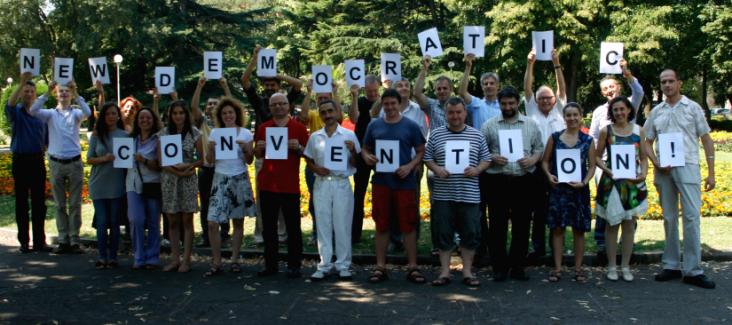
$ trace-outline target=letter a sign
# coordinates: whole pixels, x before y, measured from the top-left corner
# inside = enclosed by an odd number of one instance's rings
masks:
[[[437,57],[443,54],[443,51],[439,37],[438,32],[436,28],[432,28],[422,32],[418,34],[418,38],[420,46],[423,56]]]

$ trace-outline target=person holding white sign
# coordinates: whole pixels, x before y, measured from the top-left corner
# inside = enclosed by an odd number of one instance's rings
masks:
[[[480,281],[473,274],[471,269],[476,248],[480,245],[481,227],[479,176],[490,165],[490,158],[485,138],[478,130],[466,125],[467,110],[462,99],[458,97],[451,97],[446,101],[447,125],[434,130],[426,145],[424,161],[429,169],[435,173],[431,210],[431,228],[433,244],[439,251],[441,269],[438,278],[431,282],[433,286],[441,286],[450,283],[450,256],[455,248],[454,233],[459,232],[463,270],[463,284],[474,287],[480,285]],[[450,143],[466,143],[468,147],[457,148],[457,146],[450,150]],[[453,164],[457,166],[468,166],[456,172],[449,172]]]
[[[430,130],[434,130],[443,126],[446,124],[445,107],[447,101],[454,92],[452,81],[447,77],[443,75],[436,78],[434,82],[434,88],[435,98],[429,98],[424,93],[425,79],[432,61],[430,56],[425,56],[422,61],[422,68],[415,82],[414,91],[413,91],[415,99],[424,113],[426,114],[429,119]]]
[[[505,281],[509,275],[514,279],[525,281],[529,279],[525,272],[524,267],[527,255],[531,205],[527,204],[524,198],[527,190],[536,186],[536,181],[531,174],[535,169],[544,149],[541,133],[536,123],[531,119],[519,113],[519,94],[512,86],[501,90],[497,97],[501,106],[501,115],[493,118],[484,123],[481,130],[492,154],[492,164],[486,171],[485,188],[481,188],[482,201],[487,202],[489,213],[489,249],[494,271],[494,281],[499,282]],[[500,131],[520,131],[522,151],[518,153],[522,158],[510,163],[507,157],[498,154],[503,150],[508,152],[519,149],[501,147],[499,135]],[[511,220],[511,241],[510,256],[506,251],[506,244],[509,220]]]
[[[622,252],[621,267],[623,280],[632,282],[633,276],[630,271],[629,264],[633,249],[634,241],[635,223],[638,217],[642,216],[648,209],[648,192],[645,185],[645,180],[648,170],[648,163],[646,151],[645,132],[641,127],[633,122],[635,115],[631,102],[626,97],[620,96],[609,101],[610,111],[610,118],[613,123],[601,131],[597,144],[597,152],[601,153],[607,150],[607,165],[601,155],[597,154],[597,167],[603,171],[597,187],[596,204],[596,214],[607,221],[606,234],[606,251],[608,257],[607,278],[613,282],[619,279],[616,265],[617,247],[617,238],[619,229],[622,225]],[[637,176],[629,179],[616,179],[612,172],[613,168],[618,168],[628,164],[629,159],[634,159],[636,168],[631,172]],[[618,153],[613,153],[612,148],[616,145],[629,145],[634,147],[635,157],[618,157]]]
[[[128,137],[121,120],[119,109],[116,104],[110,102],[101,107],[99,113],[100,119],[95,126],[95,130],[90,139],[86,158],[88,164],[92,165],[88,183],[89,195],[94,205],[97,239],[97,245],[99,256],[95,264],[96,269],[113,268],[118,267],[117,252],[119,247],[120,227],[119,221],[120,213],[120,201],[125,192],[125,169],[114,168],[113,163],[115,156],[113,152],[113,138]]]
[[[528,55],[526,72],[524,78],[524,96],[526,115],[535,121],[539,127],[545,145],[552,133],[560,131],[566,128],[562,113],[562,109],[566,100],[566,86],[560,61],[556,49],[551,50],[551,59],[556,80],[557,88],[556,97],[553,90],[548,85],[542,85],[534,92],[533,88],[534,82],[534,67],[536,60],[536,49],[532,49]],[[538,165],[534,175],[539,183],[535,192],[530,196],[533,204],[532,223],[532,230],[531,234],[533,250],[529,257],[534,259],[545,256],[546,242],[545,234],[546,230],[545,224],[550,188],[542,169]]]
[[[654,182],[658,191],[664,219],[665,247],[662,261],[664,270],[655,277],[655,281],[667,281],[683,277],[684,282],[704,288],[715,288],[715,283],[705,275],[701,267],[700,210],[702,206],[700,185],[699,138],[703,145],[707,166],[707,177],[704,182],[704,191],[712,191],[715,186],[714,159],[715,149],[710,134],[710,128],[705,118],[703,109],[695,102],[680,93],[682,83],[676,71],[667,68],[660,75],[661,88],[666,99],[651,111],[644,126],[646,134],[646,150],[649,158],[654,166]],[[658,157],[664,152],[654,152],[653,144],[657,137],[667,133],[682,133],[683,139],[685,166],[676,167],[662,166]],[[679,213],[679,198],[680,196],[683,219],[684,249],[682,262],[679,241],[678,223]]]
[[[200,101],[201,93],[207,81],[205,76],[201,75],[191,100],[191,116],[195,125],[201,133],[202,143],[208,143],[209,134],[214,127],[213,111],[218,105],[220,100],[219,97],[209,97],[206,102],[203,113],[200,109]],[[202,243],[198,246],[203,247],[209,247],[210,243],[208,235],[208,217],[209,201],[213,179],[215,171],[214,164],[207,162],[207,150],[202,151],[204,163],[198,171],[198,185],[201,207],[199,218],[202,231]],[[229,237],[230,222],[220,224],[221,241],[225,242]],[[231,92],[226,78],[221,77],[218,82],[226,97],[231,97]]]
[[[595,171],[595,149],[592,137],[580,131],[583,119],[583,112],[579,104],[572,102],[564,106],[563,111],[564,119],[567,126],[565,130],[553,133],[547,143],[542,162],[542,168],[548,180],[552,187],[549,198],[549,207],[546,221],[547,227],[551,230],[554,266],[547,279],[551,282],[557,282],[561,279],[562,261],[564,250],[564,236],[566,227],[571,227],[573,232],[574,256],[575,262],[574,279],[578,282],[586,282],[588,278],[582,269],[582,260],[584,256],[584,233],[591,230],[591,224],[592,216],[591,212],[589,183],[592,179]],[[560,162],[556,162],[557,150],[563,150],[572,149],[580,151],[580,161],[566,159]],[[569,174],[576,173],[580,169],[581,181],[571,181],[567,183],[560,183],[559,173]]]
[[[485,98],[479,98],[470,94],[468,90],[472,68],[475,58],[475,54],[465,54],[464,58],[465,66],[465,70],[461,80],[458,92],[465,102],[468,110],[468,124],[479,130],[487,120],[500,115],[501,111],[497,95],[500,89],[500,78],[496,73],[492,72],[483,73],[480,78],[480,85]]]
[[[168,220],[171,251],[169,264],[162,269],[167,272],[175,270],[182,273],[189,272],[191,267],[191,255],[193,235],[193,214],[199,210],[197,180],[196,169],[202,165],[202,145],[198,129],[193,126],[191,116],[184,101],[174,101],[168,108],[167,120],[169,124],[159,132],[159,136],[180,135],[182,148],[170,145],[160,149],[159,155],[175,156],[174,151],[178,151],[182,156],[182,162],[176,165],[164,167],[161,176],[162,200],[162,210]],[[180,260],[180,245],[181,227],[183,231],[183,241],[184,245],[183,260]]]
[[[388,277],[386,267],[386,255],[389,243],[391,218],[397,218],[400,230],[403,235],[403,240],[408,262],[407,280],[416,283],[423,283],[427,280],[417,267],[417,232],[418,218],[417,185],[418,179],[415,172],[423,159],[425,139],[419,127],[416,123],[400,114],[403,97],[397,90],[387,88],[382,95],[381,102],[385,116],[370,122],[363,140],[362,157],[367,165],[374,166],[379,162],[399,165],[394,172],[375,172],[372,180],[373,218],[376,225],[375,247],[377,263],[376,268],[369,277],[369,282],[375,283],[385,281]],[[376,151],[377,140],[398,142],[398,149]]]
[[[325,127],[312,133],[304,152],[309,169],[315,173],[315,179],[313,189],[313,199],[315,211],[318,217],[317,228],[317,240],[320,259],[317,269],[310,278],[315,281],[323,280],[331,271],[334,266],[331,262],[334,253],[333,245],[335,241],[335,268],[340,279],[350,279],[352,276],[349,270],[351,263],[351,232],[353,209],[353,196],[349,177],[355,173],[355,158],[361,150],[356,134],[340,126],[339,121],[342,117],[340,106],[333,101],[327,100],[319,103],[320,118],[325,123]]]
[[[210,277],[222,273],[221,248],[221,240],[219,232],[219,225],[233,221],[233,238],[231,246],[232,251],[230,271],[234,273],[241,273],[241,267],[239,263],[240,249],[242,242],[244,217],[256,217],[256,208],[250,179],[247,167],[253,160],[253,137],[250,131],[244,127],[247,121],[247,116],[241,103],[230,97],[224,97],[220,101],[213,114],[217,128],[213,130],[208,138],[207,159],[209,163],[215,163],[215,170],[210,191],[210,205],[208,209],[208,237],[210,241],[212,252],[212,266],[203,276]],[[217,157],[216,146],[236,153],[236,159],[223,159]],[[222,136],[225,129],[234,129],[236,135],[228,140]]]
[[[355,85],[350,88],[351,104],[349,112],[349,119],[356,124],[354,131],[362,147],[362,140],[368,126],[371,121],[370,110],[375,102],[379,100],[379,91],[381,84],[380,79],[373,75],[367,75],[365,78],[365,85],[363,89],[364,96],[359,96],[359,88]],[[364,204],[365,196],[371,176],[371,167],[366,164],[359,154],[356,158],[357,166],[357,170],[354,176],[354,207],[352,229],[352,243],[357,243],[361,241],[364,215]]]
[[[620,58],[620,65],[623,76],[630,87],[631,91],[630,101],[632,104],[632,108],[635,112],[636,116],[643,99],[644,91],[640,83],[632,74],[627,62],[624,58]],[[607,102],[599,106],[592,112],[591,119],[591,123],[589,131],[589,135],[593,137],[596,146],[600,135],[600,131],[612,123],[609,117],[609,106]],[[614,98],[622,95],[623,88],[623,84],[617,80],[614,76],[609,75],[600,80],[600,88],[602,96],[606,98],[608,102]],[[597,244],[599,252],[605,252],[605,219],[596,217],[594,238]],[[601,175],[601,170],[597,170],[595,174],[595,182],[598,183]],[[608,158],[603,155],[603,159]]]
[[[160,225],[161,197],[159,151],[159,139],[158,132],[160,128],[159,116],[150,108],[145,107],[136,112],[132,125],[133,127],[130,136],[134,139],[135,147],[134,163],[133,168],[128,169],[126,179],[127,203],[127,212],[131,228],[131,235],[134,260],[132,267],[133,270],[158,268],[160,263]]]
[[[32,79],[32,72],[23,72],[19,79],[19,83],[8,99],[5,109],[5,117],[11,129],[12,174],[13,178],[15,203],[15,218],[18,230],[18,238],[21,253],[31,253],[29,243],[31,239],[29,232],[30,222],[32,222],[33,251],[40,252],[46,252],[50,251],[45,239],[45,227],[46,207],[45,202],[46,180],[46,171],[44,157],[48,130],[45,122],[30,114],[30,109],[36,98],[36,86]]]
[[[59,254],[72,253],[81,253],[79,233],[81,225],[81,213],[83,178],[83,166],[81,160],[81,148],[79,134],[81,123],[91,115],[91,111],[84,98],[78,95],[75,82],[72,81],[65,85],[59,85],[53,82],[49,85],[48,93],[38,97],[32,106],[29,113],[47,124],[48,130],[48,153],[51,182],[56,209],[56,220],[59,246],[54,252]],[[57,104],[56,109],[42,109],[52,93],[56,96]],[[67,205],[66,186],[68,185],[70,194],[69,209],[66,209]],[[71,106],[72,101],[76,101],[80,108],[75,108]]]
[[[289,116],[289,103],[286,94],[276,93],[269,98],[269,107],[273,117],[261,125],[255,134],[256,145],[255,150],[256,157],[263,160],[262,167],[257,176],[258,199],[261,208],[264,243],[265,268],[256,274],[261,277],[272,276],[278,273],[278,257],[277,222],[281,211],[287,231],[287,256],[288,278],[301,278],[302,238],[301,227],[299,174],[301,157],[304,146],[308,140],[308,133],[304,125]],[[269,151],[268,146],[272,149],[284,151],[286,159],[271,159],[265,158],[265,152]],[[272,130],[285,129],[287,136],[281,135],[276,137],[272,135],[277,132],[268,132],[268,128]]]

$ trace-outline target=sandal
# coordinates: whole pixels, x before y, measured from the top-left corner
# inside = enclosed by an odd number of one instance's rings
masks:
[[[386,269],[382,267],[377,267],[371,274],[367,280],[371,283],[379,283],[384,281],[388,279],[388,275]]]
[[[191,271],[191,265],[188,263],[181,263],[177,270],[178,273],[187,273]]]
[[[431,284],[433,286],[443,286],[447,285],[451,283],[451,279],[448,277],[438,277],[438,278],[432,281]]]
[[[550,282],[559,282],[557,281],[561,280],[561,272],[552,270],[552,272],[551,270],[547,279]]]
[[[242,270],[240,264],[235,262],[236,263],[231,263],[230,268],[230,272],[233,273],[241,273]]]
[[[223,270],[221,266],[212,266],[208,271],[204,273],[203,277],[206,278],[212,277],[219,274],[223,273]]]
[[[407,277],[406,275],[407,280],[413,283],[418,284],[423,284],[427,281],[426,280],[425,276],[421,273],[419,269],[415,268],[414,268],[407,270]]]
[[[97,260],[95,264],[95,269],[100,270],[105,269],[107,266],[106,262],[101,260]]]
[[[470,287],[476,287],[480,286],[480,281],[475,277],[464,277],[462,281],[463,284]]]
[[[180,263],[169,263],[171,264],[167,264],[162,270],[164,272],[168,272],[177,271],[180,266]]]
[[[587,281],[587,277],[583,271],[581,270],[576,270],[575,273],[574,280],[577,282],[585,283]]]

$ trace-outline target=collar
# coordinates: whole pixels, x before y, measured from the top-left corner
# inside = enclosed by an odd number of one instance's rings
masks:
[[[665,107],[669,108],[669,109],[677,107],[681,105],[687,106],[690,104],[690,100],[685,95],[681,95],[681,99],[673,106],[672,106],[668,103],[665,101],[663,102]]]
[[[485,97],[482,99],[486,104],[491,105],[498,105],[499,103],[497,98],[493,100],[490,100]]]
[[[328,136],[326,131],[326,127],[324,125],[324,127],[316,131],[311,135],[314,136],[323,136],[327,138]],[[345,128],[344,129],[341,125],[337,125],[337,127],[334,133],[333,132],[333,136],[337,135],[341,135],[345,133],[344,132]]]

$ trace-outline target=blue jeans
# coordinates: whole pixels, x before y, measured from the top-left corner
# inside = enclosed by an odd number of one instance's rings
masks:
[[[128,216],[132,232],[131,234],[134,254],[134,266],[155,265],[159,265],[160,239],[160,227],[161,205],[160,200],[144,198],[143,196],[135,192],[127,192],[128,206]],[[147,228],[147,236],[145,231]]]
[[[306,167],[305,170],[305,174],[307,187],[310,195],[309,202],[309,207],[308,207],[310,214],[312,217],[312,236],[313,241],[317,241],[317,237],[316,216],[313,201],[313,188],[315,179],[315,175],[313,171]]]
[[[120,234],[119,225],[119,212],[120,198],[102,199],[93,200],[93,204],[97,218],[97,239],[99,259],[103,261],[113,260],[117,260],[117,253],[119,246],[119,238]]]

